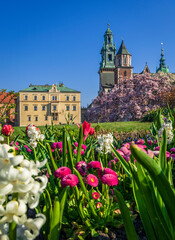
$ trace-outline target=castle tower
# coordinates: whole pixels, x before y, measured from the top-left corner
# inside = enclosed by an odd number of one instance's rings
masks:
[[[169,73],[169,69],[165,64],[164,54],[163,51],[163,43],[161,43],[161,55],[159,67],[156,69],[156,73],[159,71],[161,71],[165,73]]]
[[[132,69],[134,68],[132,67],[131,66],[131,55],[126,48],[123,39],[120,47],[115,58],[115,77],[114,75],[115,80],[115,84],[117,84],[117,85],[122,81],[126,79],[130,79],[133,75]]]
[[[99,91],[99,93],[105,90],[106,91],[107,91],[114,87],[114,78],[115,60],[116,48],[114,43],[113,42],[113,34],[109,27],[109,23],[108,26],[108,27],[104,35],[104,44],[101,50],[101,59],[99,72],[98,72],[100,76]]]

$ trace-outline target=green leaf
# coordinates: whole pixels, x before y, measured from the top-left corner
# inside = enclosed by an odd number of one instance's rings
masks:
[[[175,202],[175,196],[174,192],[171,187],[166,176],[164,174],[162,170],[159,165],[155,162],[155,160],[151,158],[146,154],[139,148],[135,144],[131,144],[130,148],[131,150],[131,152],[139,163],[147,170],[153,180],[155,185],[156,185],[159,192],[165,205],[170,218],[172,222],[172,226],[174,226],[175,228],[175,204],[171,204]]]
[[[115,146],[111,145],[111,149],[113,153],[120,161],[127,174],[129,177],[130,179],[129,167],[128,163],[126,161],[117,151],[114,147]]]
[[[79,179],[83,193],[84,193],[88,201],[88,203],[91,209],[94,216],[95,217],[97,217],[97,214],[95,209],[90,200],[88,191],[85,186],[81,176],[79,172],[75,169],[74,170],[76,173]]]
[[[49,144],[49,143],[46,144],[50,158],[52,165],[54,169],[55,172],[58,168],[58,167],[55,162],[53,158],[53,157],[50,145]]]
[[[143,200],[144,203],[148,212],[150,220],[151,221],[155,231],[156,239],[164,240],[165,239],[171,239],[171,237],[172,237],[167,224],[162,213],[162,209],[159,205],[159,201],[156,197],[156,193],[149,176],[148,175],[141,165],[137,162],[137,175],[132,171],[133,176],[139,188],[140,193],[141,193]],[[153,237],[153,233],[152,233],[149,228],[149,233],[147,228],[147,234],[149,234],[149,235],[148,239],[150,239],[150,235],[151,233],[151,237]],[[155,239],[153,238],[151,238],[151,239]],[[145,222],[147,221],[146,219]]]
[[[63,189],[61,194],[60,194],[58,198],[56,195],[54,203],[52,219],[51,224],[50,234],[49,235],[48,240],[58,240],[59,238],[60,233],[61,229],[62,221],[64,210],[65,203],[67,198],[67,192],[69,188],[70,187],[67,187]]]
[[[138,240],[138,238],[132,221],[130,217],[129,209],[127,207],[124,201],[124,199],[122,195],[118,190],[114,189],[114,191],[117,197],[117,199],[121,213],[124,223],[125,231],[126,229],[127,239],[130,240]]]
[[[66,141],[66,131],[67,130],[63,129],[63,141],[62,139],[63,143],[63,166],[68,166],[66,165],[67,163],[67,158],[66,149],[67,148],[66,144],[67,146]]]
[[[157,127],[156,125],[158,131],[160,129],[162,124],[161,113],[161,109],[159,109],[158,112],[158,114],[156,118],[156,123]]]
[[[174,129],[174,118],[171,110],[170,109],[168,102],[167,105],[168,112],[172,122],[172,126]]]
[[[82,126],[80,127],[79,136],[78,146],[77,153],[77,157],[76,162],[77,164],[80,160],[81,154],[82,145],[83,141],[83,127]]]
[[[147,209],[145,205],[141,191],[139,189],[137,184],[135,180],[134,179],[133,186],[133,190],[136,202],[140,215],[144,228],[145,231],[148,239],[151,240],[156,240],[156,237],[153,230],[151,221],[150,220]]]
[[[167,140],[166,131],[164,128],[163,133],[161,139],[160,149],[159,154],[159,164],[164,174],[166,175],[167,165],[166,153],[167,147]]]
[[[51,222],[51,226],[50,233],[48,237],[48,240],[57,240],[59,239],[60,229],[61,228],[60,225],[60,202],[58,198],[59,197],[55,197],[53,212],[52,220]]]
[[[68,151],[68,165],[70,168],[73,174],[74,163],[73,162],[72,150],[71,145],[70,134],[69,136],[68,132],[66,132],[66,136]]]

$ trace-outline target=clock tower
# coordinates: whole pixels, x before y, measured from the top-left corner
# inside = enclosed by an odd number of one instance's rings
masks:
[[[101,50],[101,59],[99,72],[98,72],[100,76],[99,93],[105,90],[106,91],[107,91],[114,87],[114,76],[115,62],[116,48],[114,43],[113,42],[113,34],[109,27],[109,23],[108,26],[108,27],[104,35],[104,42],[103,46]]]

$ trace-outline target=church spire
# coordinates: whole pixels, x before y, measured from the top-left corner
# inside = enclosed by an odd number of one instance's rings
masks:
[[[167,73],[169,72],[169,68],[165,65],[165,60],[163,50],[163,43],[161,43],[161,56],[160,61],[159,68],[157,68],[156,73],[159,71],[161,71]]]
[[[116,52],[116,48],[114,43],[113,42],[113,34],[109,26],[109,23],[106,31],[104,35],[104,44],[101,50],[101,54],[102,58],[100,65],[100,68],[115,68],[114,60]]]

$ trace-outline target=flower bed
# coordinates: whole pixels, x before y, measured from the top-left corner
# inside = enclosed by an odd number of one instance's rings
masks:
[[[174,226],[175,208],[173,203],[175,199],[172,175],[173,163],[175,157],[173,119],[170,110],[167,119],[159,112],[155,122],[150,129],[150,133],[121,139],[111,133],[97,132],[89,123],[85,122],[81,126],[77,126],[78,136],[73,133],[69,125],[65,127],[59,132],[52,127],[47,127],[42,131],[31,124],[27,128],[22,138],[17,137],[9,144],[0,144],[0,162],[1,166],[0,175],[0,194],[1,198],[0,205],[0,224],[1,228],[0,237],[6,239],[35,239],[41,232],[44,239],[52,240],[65,239],[96,239],[101,233],[110,235],[111,231],[116,232],[124,226],[128,239],[138,239],[133,222],[140,218],[144,228],[147,239],[173,239],[175,231]],[[5,125],[2,133],[9,141],[14,129]],[[160,223],[164,224],[160,230]],[[29,217],[31,210],[33,214]]]

